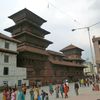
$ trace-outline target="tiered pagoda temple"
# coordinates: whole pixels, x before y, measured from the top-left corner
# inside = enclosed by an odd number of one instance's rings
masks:
[[[76,78],[80,78],[84,76],[83,74],[83,70],[84,66],[83,67],[82,62],[85,61],[81,59],[81,51],[83,51],[82,49],[75,47],[72,49],[68,51],[68,48],[66,51],[66,48],[61,50],[62,53],[49,50],[46,50],[46,49],[52,42],[45,39],[45,35],[47,35],[51,33],[41,28],[41,25],[47,21],[43,19],[38,16],[27,9],[26,8],[8,17],[11,19],[15,22],[15,25],[10,27],[6,29],[5,30],[12,33],[12,38],[13,38],[18,40],[22,42],[19,44],[17,49],[19,53],[17,57],[17,66],[19,67],[23,67],[27,68],[27,78],[31,84],[34,82],[41,82],[44,84],[45,84],[52,81],[53,82],[59,82],[67,78],[71,80],[75,80]]]

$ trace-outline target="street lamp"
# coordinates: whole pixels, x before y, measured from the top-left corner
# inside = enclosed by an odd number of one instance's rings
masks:
[[[92,71],[94,74],[94,69],[93,65],[94,67],[94,62],[93,53],[91,40],[90,33],[90,28],[100,23],[100,22],[98,22],[90,26],[86,27],[79,28],[73,29],[71,30],[74,31],[84,29],[86,29],[88,31],[89,41],[90,45],[91,55],[93,66],[92,67]]]

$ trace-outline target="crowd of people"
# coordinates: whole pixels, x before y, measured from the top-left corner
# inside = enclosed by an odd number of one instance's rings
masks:
[[[22,84],[22,86],[18,86],[16,89],[16,85],[14,88],[12,88],[8,86],[5,87],[3,91],[3,93],[2,100],[26,100],[26,92],[27,94],[26,90],[27,92],[27,88],[26,84]],[[43,99],[48,100],[49,100],[48,95],[48,93],[47,93],[42,90],[41,89],[41,94],[40,91],[40,86],[39,88],[36,84],[34,85],[30,88],[29,87],[30,100],[45,100]]]
[[[32,87],[28,89],[29,95],[30,93],[30,99],[28,100],[49,100],[49,96],[53,96],[52,95],[55,91],[55,97],[57,98],[61,97],[64,98],[68,98],[68,93],[70,89],[68,82],[64,82],[66,83],[56,84],[54,87],[52,83],[50,83],[48,87],[49,89],[49,91],[48,92],[42,89],[41,90],[39,86],[35,84],[31,86]],[[4,88],[2,100],[26,100],[27,88],[26,84],[22,84],[22,86],[18,86],[18,87],[15,86],[14,88],[8,87],[8,86]],[[85,86],[89,87],[92,83],[90,79],[86,78],[87,79],[81,79],[78,81],[74,82],[74,87],[73,87],[75,91],[76,95],[79,95],[79,88],[82,87],[87,87]],[[98,85],[93,83],[93,91],[95,90],[99,90],[99,87],[97,86]]]
[[[25,100],[25,96],[26,92],[27,89],[26,84],[22,84],[22,86],[19,86],[17,89],[16,86],[12,88],[8,86],[5,87],[3,91],[3,95],[2,100]]]
[[[85,79],[80,79],[79,81],[80,87],[84,86],[88,86],[92,84],[92,80],[88,78],[83,78]]]
[[[66,83],[62,84],[58,85],[60,84],[56,84],[54,90],[52,84],[49,85],[49,91],[51,95],[52,95],[55,90],[56,96],[56,98],[59,98],[59,93],[60,93],[62,98],[65,97],[63,98],[68,98],[69,87],[68,83]],[[63,94],[64,94],[64,95],[63,96]]]
[[[2,100],[27,100],[25,99],[26,95],[27,88],[26,84],[22,84],[22,86],[18,86],[16,89],[16,87],[12,88],[7,86],[8,87],[5,87],[3,91],[3,95]],[[41,91],[40,93],[40,87],[36,86],[38,85],[34,85],[29,89],[30,99],[31,100],[49,100],[49,95],[46,91],[42,90]],[[53,86],[50,82],[49,87],[49,92],[51,96],[55,91],[56,95],[56,98],[59,98],[59,91],[61,93],[62,99],[63,97],[68,98],[68,94],[69,88],[68,84],[63,84],[57,85],[59,84],[55,85],[55,88],[53,88]],[[64,93],[64,97],[63,95]]]

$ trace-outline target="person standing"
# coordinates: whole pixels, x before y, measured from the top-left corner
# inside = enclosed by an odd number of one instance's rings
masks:
[[[81,88],[81,79],[79,79],[79,82]]]
[[[25,82],[23,85],[22,83],[22,90],[24,94],[25,96],[26,94],[27,87]]]
[[[34,94],[33,87],[30,91],[30,100],[34,100]]]
[[[78,89],[79,91],[79,86],[77,82],[75,82],[74,87],[76,95],[79,95]]]
[[[84,86],[84,79],[81,79],[81,86]]]
[[[16,100],[16,93],[14,87],[12,90],[11,96],[11,100]]]
[[[60,86],[60,92],[63,99],[63,97],[64,87],[62,83]]]
[[[60,86],[56,85],[55,90],[56,94],[56,98],[59,98],[59,87]]]
[[[41,94],[42,98],[42,100],[44,100],[46,93],[46,92],[42,90]]]
[[[3,91],[3,96],[2,100],[7,100],[7,89],[6,87]]]
[[[65,82],[64,87],[65,99],[67,97],[68,99],[68,95],[69,87]]]
[[[15,100],[25,100],[25,96],[23,92],[21,87],[19,87],[17,93],[17,99]]]
[[[34,100],[38,100],[39,92],[39,87],[38,89],[37,85],[34,85],[33,92],[34,90]]]
[[[46,92],[45,99],[45,100],[49,100],[48,92],[47,94]]]
[[[49,87],[49,91],[52,96],[53,91],[54,92],[52,84],[50,82]]]
[[[7,100],[11,100],[11,95],[10,90],[11,89],[7,88]]]

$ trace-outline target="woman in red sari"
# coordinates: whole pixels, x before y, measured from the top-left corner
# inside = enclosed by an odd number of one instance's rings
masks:
[[[68,95],[69,87],[67,84],[64,84],[64,88],[65,98],[67,97],[68,99]]]

